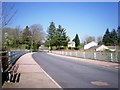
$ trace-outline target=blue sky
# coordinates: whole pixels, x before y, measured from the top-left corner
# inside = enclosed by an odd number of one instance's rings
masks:
[[[40,24],[42,25],[45,32],[47,31],[48,26],[49,26],[51,21],[55,22],[56,27],[60,24],[64,29],[65,27],[68,36],[72,39],[75,37],[75,34],[78,34],[80,38],[80,39],[85,40],[83,39],[87,36],[93,36],[97,37],[99,36],[103,36],[107,28],[111,29],[110,30],[110,31],[115,28],[116,29],[118,25],[118,3],[116,2],[73,2],[75,3],[67,2],[28,2],[16,2],[15,5],[15,7],[18,11],[14,18],[13,17],[12,23],[7,26],[14,27],[19,26],[24,29],[26,27],[24,26],[29,26],[33,24]],[[8,4],[10,4],[9,2]],[[3,9],[4,11],[4,8]]]

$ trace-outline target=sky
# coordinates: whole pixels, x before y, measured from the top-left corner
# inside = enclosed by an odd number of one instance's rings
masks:
[[[85,38],[87,36],[93,36],[97,37],[99,36],[103,36],[107,28],[109,28],[110,32],[113,29],[117,29],[118,23],[118,3],[116,2],[15,2],[8,2],[8,7],[12,4],[16,5],[15,6],[15,9],[17,9],[17,12],[12,21],[13,22],[8,25],[10,27],[16,28],[14,27],[19,26],[23,29],[27,26],[30,26],[34,24],[40,24],[43,26],[43,30],[46,32],[48,27],[52,21],[54,22],[56,27],[58,27],[58,25],[60,25],[67,30],[66,31],[66,32],[68,36],[69,36],[71,40],[75,37],[76,34],[78,34],[81,41],[82,42]],[[3,11],[6,4],[4,1],[3,6]]]

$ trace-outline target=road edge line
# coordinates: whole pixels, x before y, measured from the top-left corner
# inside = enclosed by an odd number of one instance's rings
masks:
[[[43,68],[39,65],[41,69],[43,72],[43,74],[44,72],[46,76],[51,80],[52,80],[53,83],[59,87],[57,88],[61,88],[59,89],[64,90],[52,77],[48,74],[47,73],[44,69],[43,71]],[[31,56],[34,54],[33,52],[31,55]],[[34,61],[34,58],[32,57],[33,59]],[[35,62],[36,62],[36,61],[35,60]],[[37,62],[37,64],[38,64],[38,63]]]
[[[46,73],[46,71],[42,69],[42,66],[41,68],[42,70],[47,76],[48,77],[60,88],[63,90],[63,88],[53,79],[50,75]]]

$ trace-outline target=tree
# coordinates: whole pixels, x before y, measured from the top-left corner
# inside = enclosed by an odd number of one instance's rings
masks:
[[[15,4],[11,3],[7,3],[3,2],[5,3],[0,2],[0,28],[4,28],[6,26],[9,24],[10,24],[10,23],[17,12],[17,10],[15,8]],[[4,41],[6,40],[2,40],[6,38],[4,36],[6,35],[2,34],[2,29],[0,31],[1,36],[0,37],[1,41],[0,39],[0,48],[1,50],[5,50],[4,45]],[[4,47],[1,47],[2,46]]]
[[[108,46],[109,44],[109,46],[113,46],[117,45],[117,40],[118,38],[116,30],[114,29],[110,32],[109,33],[109,29],[107,29],[103,37],[103,43]]]
[[[116,33],[115,29],[113,29],[110,34],[110,41],[111,45],[115,46],[117,43],[117,31]]]
[[[48,28],[47,32],[48,34],[48,39],[52,39],[55,34],[56,30],[56,28],[54,22],[51,22],[49,27]]]
[[[63,29],[61,25],[59,25],[56,31],[55,39],[56,37],[55,41],[56,39],[56,46],[60,47],[59,48],[59,50],[61,46],[67,46],[68,40],[68,36],[66,36],[66,33],[64,27]]]
[[[10,48],[18,48],[19,44],[19,32],[20,32],[18,28],[14,28],[4,27],[3,30],[4,37],[3,38],[3,46],[5,46],[6,46],[6,48],[7,50],[7,47]],[[9,41],[9,44],[5,43]],[[11,42],[12,44],[13,45],[10,44]],[[3,48],[4,48],[4,47],[3,47]]]
[[[75,38],[72,40],[76,43],[75,44],[76,49],[80,44],[80,42],[78,34],[76,34]]]
[[[110,37],[110,33],[108,27],[103,37],[103,43],[106,45],[110,45],[110,41],[111,41]]]
[[[10,47],[12,47],[13,43],[11,36],[10,38],[7,32],[5,33],[4,42],[4,49],[8,51],[10,50]]]
[[[86,37],[86,38],[85,42],[88,43],[92,42],[90,41],[95,41],[95,37],[93,36],[90,36]]]
[[[65,46],[67,46],[68,40],[69,42],[68,35],[67,37],[64,27],[63,29],[61,25],[58,26],[58,28],[56,28],[54,22],[51,22],[47,32],[48,33],[47,38],[47,40],[45,44],[47,46],[50,46],[52,50],[52,46],[56,46],[56,48],[60,49],[60,47]],[[48,44],[49,45],[47,45],[47,44]]]
[[[102,41],[103,37],[102,36],[98,36],[97,39],[98,45],[102,45],[104,43]]]
[[[49,46],[51,47],[52,50],[52,46],[56,45],[55,44],[55,41],[54,40],[56,32],[56,28],[54,22],[51,22],[48,28],[47,32],[48,34],[47,33],[47,38],[49,42]]]
[[[26,28],[24,30],[22,36],[24,45],[25,44],[31,44],[31,31],[30,31],[28,26],[26,26]]]
[[[120,46],[120,25],[117,30],[117,37],[118,37],[117,41],[119,46]]]
[[[43,41],[44,39],[44,34],[43,30],[42,25],[38,24],[33,24],[33,26],[32,24],[30,28],[31,32],[32,38],[31,38],[33,46],[35,47],[36,45],[37,50]]]

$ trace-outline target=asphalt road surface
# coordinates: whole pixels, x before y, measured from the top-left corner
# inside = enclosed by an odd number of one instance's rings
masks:
[[[36,61],[43,69],[44,70],[63,88],[118,88],[118,70],[116,69],[109,68],[105,68],[105,67],[89,63],[83,62],[72,60],[66,58],[56,57],[58,56],[53,56],[43,52],[41,52],[33,54],[33,57]]]

